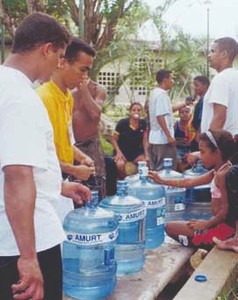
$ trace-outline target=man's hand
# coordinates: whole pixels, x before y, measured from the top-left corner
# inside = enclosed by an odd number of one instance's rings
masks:
[[[83,205],[85,201],[86,202],[91,199],[91,193],[88,187],[85,186],[77,182],[70,182],[64,181],[62,184],[62,189],[61,194],[66,197],[70,198],[75,202],[80,205]]]
[[[169,136],[168,138],[167,136],[168,143],[172,145],[176,145],[176,139],[171,136]]]
[[[94,162],[89,156],[84,156],[86,157],[82,159],[80,163],[82,164],[80,165],[85,165],[89,167],[95,167]]]
[[[78,179],[81,180],[85,181],[86,180],[92,175],[95,175],[95,168],[93,167],[89,167],[85,165],[75,165],[74,167],[74,171],[72,175]]]
[[[13,298],[15,299],[24,300],[22,299],[42,300],[44,299],[43,280],[43,279],[39,266],[37,258],[32,258],[32,259],[20,257],[18,261],[18,267],[19,275],[20,279],[18,283],[12,285],[12,290],[14,295]]]

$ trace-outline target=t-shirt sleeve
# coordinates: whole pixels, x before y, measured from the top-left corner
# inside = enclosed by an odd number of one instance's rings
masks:
[[[119,120],[115,128],[115,132],[118,134],[120,134],[123,130],[123,129],[125,126],[125,121],[127,120],[124,119],[120,119],[122,120]]]
[[[45,169],[47,166],[47,147],[45,134],[46,130],[44,123],[39,118],[44,118],[44,112],[40,105],[29,105],[29,100],[26,105],[23,101],[17,101],[7,104],[4,108],[4,114],[1,112],[0,129],[0,138],[1,160],[1,168],[7,165],[26,165]],[[38,109],[37,113],[34,112]]]
[[[225,106],[228,107],[229,91],[229,83],[224,76],[216,76],[211,83],[210,89],[210,93],[209,102],[210,103],[220,104]]]
[[[161,94],[157,96],[156,103],[156,108],[155,106],[156,112],[156,116],[158,116],[170,114],[170,110],[167,96],[166,94],[162,94],[161,92]]]

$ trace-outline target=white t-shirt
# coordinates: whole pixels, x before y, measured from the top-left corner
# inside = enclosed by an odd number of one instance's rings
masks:
[[[0,66],[0,163],[1,167],[0,174],[0,256],[7,256],[18,255],[19,251],[10,225],[6,215],[3,196],[3,185],[4,175],[2,171],[3,167],[9,165],[24,165],[33,166],[33,171],[37,194],[35,206],[35,213],[34,218],[36,242],[36,248],[38,252],[51,248],[60,243],[64,240],[65,236],[61,223],[51,203],[58,200],[61,190],[61,172],[53,141],[53,131],[46,111],[39,96],[35,93],[29,80],[24,74],[17,70],[8,67]]]
[[[227,68],[221,72],[216,75],[213,79],[207,92],[204,98],[203,111],[202,115],[201,128],[201,132],[207,131],[210,127],[211,122],[213,118],[214,113],[213,106],[214,103],[223,105],[227,108],[227,112],[226,119],[223,129],[230,131],[233,135],[238,133],[238,70],[231,68]]]
[[[157,120],[157,116],[161,116],[162,115],[164,116],[167,127],[172,137],[174,136],[174,129],[173,114],[171,102],[169,97],[166,91],[162,89],[157,87],[152,91],[149,102],[149,108],[150,124],[149,143],[152,144],[168,144],[168,141],[166,136],[164,132],[160,126]]]

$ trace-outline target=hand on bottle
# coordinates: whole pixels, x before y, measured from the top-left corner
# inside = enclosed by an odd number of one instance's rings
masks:
[[[83,205],[85,201],[86,202],[91,199],[91,193],[88,187],[85,186],[77,182],[72,182],[64,181],[62,184],[62,190],[61,194],[66,197],[70,198],[75,202],[80,205]]]
[[[23,300],[27,299],[38,300],[43,300],[44,298],[43,279],[39,266],[37,258],[24,258],[20,257],[18,260],[18,267],[19,275],[20,279],[18,283],[12,285],[13,297],[13,299]]]
[[[153,180],[157,183],[160,183],[158,184],[162,183],[162,179],[158,174],[156,171],[151,171],[151,169],[148,173],[148,177]]]
[[[187,155],[187,162],[191,165],[193,166],[200,157],[200,152],[198,151],[190,153]]]

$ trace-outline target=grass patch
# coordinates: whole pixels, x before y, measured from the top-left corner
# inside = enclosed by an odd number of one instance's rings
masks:
[[[238,300],[238,283],[236,282],[235,282],[231,289],[229,291],[222,293],[223,294],[219,296],[218,295],[217,300]]]

